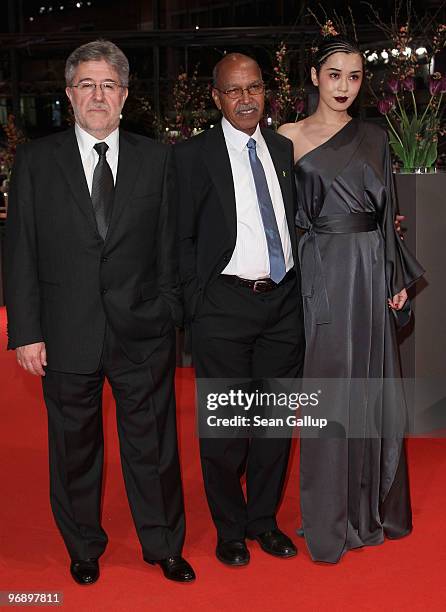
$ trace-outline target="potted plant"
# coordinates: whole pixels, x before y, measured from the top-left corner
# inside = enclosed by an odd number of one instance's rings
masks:
[[[386,119],[388,127],[390,144],[403,172],[425,172],[434,171],[438,156],[438,140],[444,129],[443,114],[444,108],[443,95],[446,91],[446,79],[438,72],[433,72],[435,57],[439,51],[445,47],[446,39],[446,25],[436,21],[436,15],[427,14],[418,18],[413,11],[410,3],[406,3],[404,16],[403,5],[400,1],[396,6],[395,12],[390,24],[383,23],[375,9],[369,5],[374,25],[383,32],[387,40],[387,46],[378,50],[366,52],[367,78],[371,94],[376,98],[378,109]]]
[[[414,94],[415,86],[415,80],[413,76],[407,76],[400,80],[393,78],[386,83],[391,95],[381,98],[378,102],[378,110],[385,116],[389,129],[389,139],[393,152],[400,162],[402,172],[428,172],[434,170],[438,154],[438,136],[443,133],[442,123],[444,107],[443,96],[446,91],[446,78],[437,72],[429,80],[429,90],[430,98],[423,108],[417,101]]]
[[[389,45],[385,48],[366,54],[366,65],[373,66],[382,63],[381,70],[368,78],[370,89],[375,96],[379,110],[386,119],[391,147],[400,167],[395,177],[400,212],[406,216],[407,233],[405,238],[409,247],[426,270],[425,278],[412,291],[417,293],[417,299],[413,302],[415,321],[399,335],[403,372],[405,377],[434,378],[443,376],[443,355],[446,342],[446,324],[443,313],[446,295],[442,262],[446,259],[446,248],[443,235],[446,224],[446,208],[444,204],[446,189],[446,172],[437,172],[439,139],[444,133],[444,95],[446,91],[446,78],[435,71],[435,55],[446,46],[446,24],[437,24],[436,15],[415,18],[409,3],[406,7],[406,20],[401,20],[401,2],[391,25],[385,25],[374,11],[375,23],[386,35]]]

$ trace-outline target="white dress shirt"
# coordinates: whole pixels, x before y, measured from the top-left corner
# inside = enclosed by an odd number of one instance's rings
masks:
[[[229,263],[221,273],[235,275],[253,280],[270,276],[270,268],[268,248],[249,158],[247,144],[250,136],[235,128],[223,117],[222,122],[222,127],[230,160],[234,186],[236,205],[237,227],[236,245]],[[281,240],[287,271],[294,266],[289,232],[281,190],[276,171],[265,141],[258,125],[252,137],[256,142],[256,151],[264,169]]]
[[[87,183],[90,194],[91,195],[93,176],[95,167],[99,159],[99,155],[94,148],[94,145],[99,142],[105,142],[109,147],[106,153],[106,158],[113,175],[114,185],[116,181],[119,152],[119,127],[111,133],[103,140],[100,140],[90,134],[83,129],[76,123],[75,126],[75,132]]]

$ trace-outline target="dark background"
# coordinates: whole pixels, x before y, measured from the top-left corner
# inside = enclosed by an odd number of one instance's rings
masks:
[[[243,51],[256,57],[263,69],[266,82],[271,82],[275,48],[283,39],[290,49],[289,74],[292,85],[307,86],[306,63],[309,48],[320,30],[308,10],[310,6],[322,22],[335,11],[349,23],[348,6],[352,10],[359,40],[365,48],[385,44],[385,35],[370,22],[371,11],[364,2],[276,0],[56,0],[0,0],[2,12],[0,39],[0,123],[5,124],[8,113],[13,113],[18,124],[30,138],[65,128],[71,119],[65,96],[63,72],[66,57],[76,46],[99,37],[108,38],[120,46],[129,57],[133,79],[123,118],[124,127],[154,135],[151,119],[142,122],[140,103],[142,97],[158,115],[169,113],[172,106],[171,91],[173,82],[181,70],[191,71],[198,65],[199,80],[209,83],[214,63],[227,51]],[[435,15],[439,22],[445,20],[445,2],[431,0],[415,1],[411,2],[416,12]],[[383,21],[389,22],[394,14],[394,3],[378,0],[372,3]],[[367,116],[377,116],[374,109],[365,107],[363,111]],[[209,111],[213,108],[209,98]],[[214,119],[210,111],[209,122]]]

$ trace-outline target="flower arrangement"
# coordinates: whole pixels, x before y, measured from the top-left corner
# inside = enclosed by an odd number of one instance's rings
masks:
[[[338,14],[336,10],[332,10],[332,18],[330,18],[328,13],[320,3],[318,8],[319,17],[309,6],[307,9],[308,16],[312,18],[315,23],[319,28],[318,38],[336,37],[337,36],[353,37],[357,43],[357,38],[356,27],[352,9],[348,5],[348,18]],[[313,45],[311,49],[312,53],[317,52],[317,46]]]
[[[388,126],[390,144],[404,171],[413,171],[417,169],[433,169],[438,156],[438,141],[444,130],[443,120],[444,104],[443,96],[446,91],[446,79],[438,72],[429,75],[429,69],[433,64],[435,56],[446,45],[446,24],[436,23],[436,15],[429,15],[419,18],[414,13],[410,2],[398,2],[390,25],[383,23],[374,8],[372,21],[385,34],[390,46],[379,53],[385,63],[384,78],[377,84],[372,75],[368,74],[368,80],[372,94],[375,98],[379,112],[384,115]],[[404,17],[404,26],[399,24]]]
[[[303,115],[305,106],[303,93],[303,89],[299,89],[295,96],[293,95],[288,74],[289,72],[287,61],[288,50],[285,43],[281,42],[278,48],[275,52],[275,61],[273,67],[273,88],[267,93],[268,113],[271,118],[271,124],[276,129],[283,123],[292,118],[293,121],[297,121],[299,117]]]
[[[155,117],[154,124],[160,138],[165,141],[172,144],[179,141],[185,140],[202,130],[209,119],[206,112],[206,102],[208,95],[208,88],[202,85],[198,81],[198,67],[195,68],[190,78],[186,72],[181,72],[177,77],[172,89],[171,98],[173,102],[172,112],[166,113],[164,117]]]
[[[208,86],[199,82],[197,66],[190,77],[184,70],[179,73],[173,83],[162,91],[162,100],[167,102],[159,112],[154,107],[153,100],[145,93],[138,90],[137,78],[132,89],[133,95],[129,96],[125,109],[125,115],[127,119],[136,123],[147,133],[166,143],[172,144],[186,139],[202,130],[209,119],[206,109],[209,92]]]
[[[390,144],[395,154],[402,163],[403,172],[421,168],[431,169],[437,160],[438,152],[438,135],[443,133],[442,122],[444,108],[443,101],[443,96],[446,91],[446,78],[439,73],[435,73],[429,80],[429,90],[430,98],[424,110],[420,109],[415,97],[415,79],[411,76],[407,76],[399,80],[395,78],[387,80],[387,85],[390,95],[381,98],[378,102],[378,109],[385,117],[388,123]]]

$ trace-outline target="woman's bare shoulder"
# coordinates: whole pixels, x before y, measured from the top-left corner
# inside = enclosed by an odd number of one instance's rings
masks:
[[[292,140],[298,137],[301,132],[303,127],[304,127],[305,119],[301,120],[302,121],[292,123],[288,123],[281,125],[278,129],[278,133]]]
[[[308,117],[297,122],[285,124],[279,128],[278,132],[291,140],[293,144],[294,154],[295,161],[296,161],[307,152],[310,147],[308,141],[308,137],[307,133],[309,128],[311,128],[311,122],[308,122]]]

